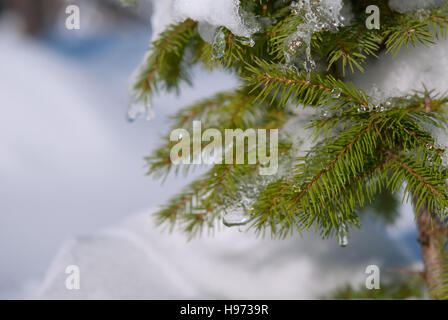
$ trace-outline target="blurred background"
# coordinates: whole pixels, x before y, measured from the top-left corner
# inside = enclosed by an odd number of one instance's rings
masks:
[[[152,1],[141,1],[138,7],[124,7],[114,0],[2,0],[0,4],[0,299],[63,298],[196,298],[314,298],[347,283],[362,284],[365,278],[364,269],[373,262],[384,268],[418,268],[419,255],[410,207],[402,207],[402,218],[385,229],[382,221],[366,218],[363,232],[354,233],[348,248],[340,248],[337,243],[322,241],[315,235],[305,235],[303,239],[296,237],[283,241],[262,240],[233,229],[222,230],[213,238],[203,238],[187,243],[182,234],[166,235],[153,227],[150,213],[199,174],[200,170],[188,177],[168,178],[165,183],[146,177],[143,158],[159,145],[160,138],[168,131],[168,116],[183,106],[217,91],[234,87],[236,83],[232,76],[224,73],[209,74],[196,68],[194,87],[184,87],[180,96],[158,95],[154,102],[156,116],[154,120],[128,123],[125,117],[132,74],[141,61],[150,42]],[[81,264],[82,286],[80,292],[68,292],[64,286],[65,268],[69,264]],[[81,14],[81,30],[67,30],[65,8],[70,4],[79,5]]]

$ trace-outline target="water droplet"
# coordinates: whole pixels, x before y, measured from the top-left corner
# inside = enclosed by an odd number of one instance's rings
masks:
[[[223,28],[218,28],[214,36],[212,47],[212,55],[214,59],[219,59],[225,56],[226,42],[224,30]]]
[[[332,97],[337,99],[340,98],[340,97],[342,93],[342,89],[338,88],[335,88],[331,90]]]
[[[377,112],[379,108],[379,106],[375,104],[370,103],[369,106],[369,111],[372,112]]]
[[[364,106],[362,105],[358,107],[357,112],[362,113],[366,112],[369,110]]]

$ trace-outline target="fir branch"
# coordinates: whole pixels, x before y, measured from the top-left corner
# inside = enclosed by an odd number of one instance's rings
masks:
[[[257,102],[247,91],[247,90],[237,90],[219,93],[209,98],[198,102],[189,107],[184,108],[171,118],[175,121],[170,130],[182,128],[191,131],[191,126],[193,121],[201,121],[203,131],[211,128],[220,130],[224,137],[224,129],[236,129],[238,128],[243,130],[251,128],[262,129],[276,129],[281,128],[288,117],[285,110],[272,108],[266,103]],[[171,171],[173,167],[170,156],[170,150],[177,142],[169,141],[168,137],[165,143],[155,150],[151,156],[145,158],[149,168],[148,175],[152,175],[156,177],[166,177]],[[183,169],[186,174],[193,166],[184,165],[186,166],[175,166],[176,173]],[[201,142],[201,150],[207,146],[210,142]]]
[[[250,75],[244,78],[247,87],[252,88],[250,93],[257,92],[257,99],[264,102],[269,96],[271,103],[276,102],[281,106],[289,102],[299,104],[316,106],[322,103],[326,105],[332,105],[333,110],[340,109],[352,104],[362,105],[368,107],[369,102],[365,93],[361,90],[356,89],[353,85],[345,83],[330,76],[322,77],[314,73],[310,80],[306,79],[306,75],[298,75],[295,70],[287,69],[283,66],[268,64],[270,63],[258,59],[255,66],[247,65],[247,69]]]
[[[135,84],[134,89],[140,98],[147,97],[159,89],[167,90],[178,89],[178,85],[180,81],[191,82],[186,71],[187,66],[184,62],[183,58],[185,50],[192,40],[198,36],[195,28],[197,23],[192,20],[188,19],[180,23],[172,25],[159,35],[159,38],[153,42],[148,52],[148,55],[141,67]]]

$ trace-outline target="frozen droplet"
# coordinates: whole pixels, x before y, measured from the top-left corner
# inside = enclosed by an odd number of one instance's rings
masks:
[[[255,46],[255,42],[253,38],[251,37],[247,38],[242,38],[241,41],[244,45],[250,45],[248,46],[253,47]]]
[[[153,119],[154,115],[152,107],[150,101],[148,97],[143,97],[145,98],[136,99],[138,98],[133,98],[130,104],[129,104],[126,116],[129,122],[133,122],[140,118],[143,118],[149,121]]]
[[[331,114],[327,111],[329,110],[323,109],[320,111],[320,114],[321,118],[325,118],[329,116]]]
[[[368,110],[364,105],[360,105],[362,106],[359,106],[357,110],[359,113],[363,113],[368,111]]]
[[[316,68],[316,64],[313,59],[311,53],[311,38],[313,33],[325,30],[336,31],[341,24],[340,14],[343,4],[343,0],[322,0],[318,1],[310,0],[300,0],[291,4],[291,12],[304,22],[297,27],[297,32],[291,35],[285,40],[284,49],[284,54],[287,65],[295,65],[299,68],[300,72],[306,72],[308,81],[310,79],[310,73]]]
[[[331,94],[333,98],[337,99],[340,98],[340,97],[342,93],[342,89],[338,88],[335,88],[331,90]]]
[[[285,57],[287,65],[291,65],[293,64],[295,60],[305,60],[306,56],[306,45],[305,41],[300,33],[296,33],[292,35],[291,35],[286,39],[285,44]]]
[[[227,210],[227,211],[223,218],[223,224],[228,227],[241,226],[245,225],[249,222],[249,217],[243,207],[233,207],[228,209]]]
[[[223,224],[228,227],[239,226],[245,225],[249,222],[253,208],[254,203],[256,200],[260,185],[260,181],[245,181],[245,182],[235,187],[235,195],[225,200],[225,207],[223,219]]]
[[[347,228],[345,224],[343,224],[339,227],[337,236],[338,238],[338,242],[341,247],[346,247],[348,244],[348,235]]]
[[[218,59],[219,59],[225,56],[226,42],[224,30],[223,28],[220,28],[216,30],[213,40],[212,49],[212,54],[213,58]]]

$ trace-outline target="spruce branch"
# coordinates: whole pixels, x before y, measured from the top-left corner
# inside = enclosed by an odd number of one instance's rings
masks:
[[[251,93],[257,92],[257,99],[264,101],[269,97],[271,104],[275,102],[282,106],[290,102],[296,104],[317,106],[323,103],[327,105],[332,105],[332,110],[340,109],[353,104],[365,106],[367,109],[369,102],[367,96],[362,90],[358,90],[352,85],[336,79],[329,75],[324,77],[314,73],[309,81],[306,75],[300,75],[293,69],[287,68],[281,65],[272,65],[271,63],[257,59],[255,65],[247,65],[247,70],[250,75],[244,78],[247,87],[252,89]]]
[[[158,39],[153,42],[146,58],[139,71],[136,81],[134,85],[134,89],[140,99],[146,98],[147,99],[155,92],[160,89],[169,91],[174,89],[178,92],[178,86],[180,81],[191,82],[187,71],[188,65],[184,60],[184,53],[187,47],[194,38],[199,36],[195,28],[197,23],[192,20],[188,19],[180,23],[171,25],[156,38]]]
[[[211,97],[197,102],[192,105],[181,110],[172,117],[174,123],[171,127],[171,131],[175,129],[183,128],[191,132],[192,121],[201,121],[203,131],[212,128],[219,130],[224,137],[224,130],[229,129],[240,129],[245,130],[250,128],[263,129],[277,129],[282,127],[289,116],[285,109],[280,109],[272,108],[266,103],[259,102],[244,89],[237,89],[237,90],[218,93]],[[170,156],[170,150],[178,142],[170,141],[168,136],[165,143],[155,150],[152,155],[145,158],[149,169],[147,174],[157,177],[166,177],[174,167],[176,173],[183,169],[185,174],[195,165],[173,166]],[[202,141],[200,146],[201,150],[210,143]],[[191,148],[193,151],[193,145],[191,141]]]

